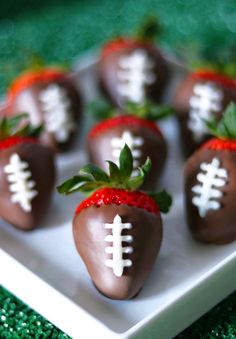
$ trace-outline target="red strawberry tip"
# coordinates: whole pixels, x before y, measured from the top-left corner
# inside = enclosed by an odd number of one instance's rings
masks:
[[[201,146],[203,149],[207,149],[217,151],[224,151],[226,150],[236,152],[236,140],[228,139],[216,138],[212,138]]]
[[[93,138],[102,133],[112,128],[119,126],[133,127],[131,126],[139,127],[144,127],[152,131],[158,135],[158,136],[162,136],[162,133],[157,125],[153,122],[149,120],[141,118],[131,115],[120,115],[103,121],[97,124],[91,129],[89,133],[89,137]]]
[[[190,76],[193,78],[197,80],[201,80],[212,81],[219,84],[232,89],[236,91],[236,80],[233,79],[226,75],[221,74],[214,71],[203,69],[199,69],[198,71],[191,74]]]
[[[81,202],[76,209],[75,214],[79,214],[82,210],[91,206],[99,207],[105,205],[126,205],[144,209],[151,213],[158,215],[160,214],[160,209],[156,202],[150,196],[143,192],[139,191],[130,191],[122,189],[108,188],[103,188],[96,191],[89,197]]]
[[[133,38],[129,38],[119,37],[115,39],[111,41],[110,41],[103,46],[101,53],[101,58],[103,59],[111,55],[111,54],[119,52],[120,50],[127,49],[146,48],[152,48],[152,45],[148,42],[143,41]]]
[[[10,136],[2,140],[0,140],[0,151],[2,150],[16,146],[16,145],[25,143],[27,144],[32,143],[36,143],[38,142],[37,138],[29,137],[14,136]]]
[[[23,73],[14,80],[10,86],[8,92],[8,101],[14,100],[14,99],[18,94],[20,92],[23,90],[28,88],[37,83],[47,83],[55,81],[64,78],[67,72],[64,70],[59,68],[53,67],[48,67],[48,68],[37,70],[33,70],[27,71]]]

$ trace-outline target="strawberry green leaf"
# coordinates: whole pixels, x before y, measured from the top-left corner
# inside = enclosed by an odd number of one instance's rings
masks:
[[[219,121],[217,125],[217,135],[219,135],[224,138],[228,138],[229,137],[231,138],[230,132],[227,128],[227,126],[224,121]]]
[[[67,195],[75,192],[81,190],[78,188],[86,182],[90,182],[91,180],[91,179],[85,176],[80,175],[76,175],[69,179],[64,182],[64,183],[57,187],[57,189],[60,194],[64,194]]]
[[[29,135],[29,125],[27,124],[25,125],[21,128],[17,130],[14,134],[15,135],[20,136],[22,137],[27,135],[28,137]]]
[[[7,137],[7,131],[8,133],[7,126],[7,121],[6,117],[2,117],[4,118],[1,118],[0,123],[0,139],[5,139],[3,138]]]
[[[15,116],[7,118],[7,127],[12,130],[13,129],[15,129],[20,126],[19,125],[23,119],[27,119],[28,118],[28,114],[26,113],[23,113],[19,114]]]
[[[235,139],[236,137],[236,105],[233,103],[232,103],[228,105],[225,111],[223,118],[224,127],[226,132],[230,137]]]
[[[141,185],[142,187],[142,185],[144,181],[144,177],[143,173],[140,173],[140,174],[134,177],[129,178],[126,185],[128,190],[137,190]]]
[[[156,121],[160,120],[169,116],[174,113],[173,107],[166,105],[158,105],[150,101],[147,101],[141,104],[138,104],[134,102],[129,101],[124,104],[123,113],[125,115],[130,115],[145,119]],[[96,120],[103,120],[108,119],[121,114],[119,110],[113,108],[110,103],[104,100],[97,100],[89,103],[87,110],[88,114],[92,115]]]
[[[128,179],[126,184],[126,188],[133,191],[136,190],[143,185],[146,176],[144,171],[140,168],[138,169],[140,173],[136,176],[132,177]]]
[[[30,126],[28,132],[30,137],[39,137],[43,131],[44,129],[44,125],[43,123],[35,127]]]
[[[147,158],[146,162],[142,166],[138,168],[139,172],[139,173],[137,176],[131,177],[128,179],[126,184],[127,188],[128,189],[132,190],[136,190],[143,185],[144,182],[151,168],[151,162],[150,158]]]
[[[132,153],[129,147],[125,144],[124,148],[121,150],[119,159],[120,175],[121,179],[125,179],[124,180],[130,177],[132,173],[133,169],[133,158]]]
[[[3,116],[5,117],[0,118],[0,137],[1,139],[14,135],[19,127],[19,125],[23,119],[27,118],[29,116],[25,113],[23,113],[16,116],[10,117]]]
[[[134,102],[128,101],[130,102],[125,103],[124,106],[124,110],[126,113],[127,114],[139,117],[140,118],[146,118],[148,114],[149,110],[149,104],[146,102],[142,104],[138,104]]]
[[[148,157],[144,164],[138,168],[139,173],[135,176],[132,176],[133,168],[133,159],[132,152],[126,144],[120,154],[119,167],[111,161],[107,161],[109,166],[109,175],[97,166],[90,164],[81,168],[79,175],[72,177],[56,188],[59,193],[67,195],[78,191],[88,194],[102,188],[114,188],[132,191],[137,190],[142,186],[151,168],[151,161]],[[168,212],[172,201],[170,196],[164,191],[157,193],[148,193],[156,202],[163,213]]]
[[[37,137],[41,134],[43,129],[43,125],[41,125],[34,127],[32,126],[28,123],[26,123],[26,118],[28,121],[28,115],[27,113],[23,113],[16,116],[10,117],[4,117],[0,118],[0,139],[4,139],[11,136],[33,137]]]
[[[108,160],[107,162],[109,166],[109,172],[111,180],[115,180],[113,181],[119,180],[120,176],[120,172],[119,168],[116,164],[111,161]]]
[[[88,182],[83,184],[79,187],[79,191],[86,194],[89,193],[89,194],[94,191],[98,189],[99,188],[105,187],[107,186],[105,182]]]
[[[142,104],[138,104],[133,102],[127,102],[124,107],[126,114],[132,115],[141,118],[156,121],[160,120],[169,116],[174,113],[174,109],[172,107],[163,105],[159,105],[152,103],[154,102],[147,101]]]
[[[44,126],[43,124],[42,124],[38,126],[34,127],[28,124],[27,124],[20,129],[16,131],[15,135],[20,136],[37,137],[39,137],[43,130]]]
[[[161,212],[164,213],[168,213],[172,204],[172,199],[170,195],[164,190],[163,191],[156,193],[149,193],[149,196],[153,198],[159,207]]]
[[[98,100],[98,99],[88,103],[86,110],[87,113],[95,118],[95,120],[99,120],[97,121],[108,119],[115,115],[116,113],[116,109],[115,111],[113,107],[108,101],[101,99]]]
[[[88,164],[80,169],[79,174],[84,175],[90,177],[95,181],[100,182],[109,182],[110,180],[110,179],[106,172],[104,171],[100,168],[92,164]]]
[[[210,120],[212,121],[208,121],[204,119],[203,120],[208,130],[212,135],[217,136],[217,130],[218,122],[214,119]]]
[[[217,137],[229,139],[236,139],[236,106],[234,103],[230,103],[227,107],[222,116],[221,120],[217,121],[214,118],[212,121],[208,121],[204,120],[205,123],[208,129],[211,134]]]
[[[151,164],[151,159],[148,157],[145,162],[140,168],[143,172],[145,176],[147,176],[151,169],[152,163]]]
[[[149,119],[154,121],[158,121],[167,117],[168,117],[174,113],[174,111],[173,107],[165,105],[153,105],[150,107],[150,111],[147,117]]]

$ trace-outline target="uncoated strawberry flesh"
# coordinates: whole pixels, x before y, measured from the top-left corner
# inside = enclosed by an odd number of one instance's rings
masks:
[[[145,48],[148,44],[144,42],[135,40],[133,39],[121,37],[111,41],[104,45],[103,49],[102,50],[101,57],[103,58],[107,57],[113,53],[120,51],[122,49],[133,48],[133,49],[142,47]]]
[[[95,126],[90,132],[89,137],[94,137],[101,133],[105,132],[105,131],[115,127],[124,125],[126,126],[130,126],[145,127],[151,130],[159,136],[162,135],[160,130],[156,124],[151,121],[133,116],[129,115],[125,115],[127,116],[119,116],[103,121]]]
[[[198,72],[191,74],[191,77],[196,78],[194,79],[201,80],[212,81],[219,84],[232,89],[235,91],[236,91],[236,81],[233,79],[225,75],[223,75],[213,71],[201,70],[198,71]]]
[[[155,201],[145,193],[140,191],[130,191],[122,189],[108,188],[104,188],[98,190],[90,197],[84,200],[77,208],[75,213],[78,214],[84,209],[93,206],[99,207],[103,205],[110,205],[112,204],[117,205],[126,204],[124,205],[132,206],[145,209],[151,213],[155,213],[157,215],[161,214],[159,208]]]
[[[214,138],[203,144],[202,148],[213,150],[227,150],[236,152],[236,140],[224,139]]]
[[[37,139],[32,137],[24,137],[16,136],[13,136],[0,140],[0,150],[4,150],[4,149],[12,147],[18,144],[25,143],[37,143]]]
[[[13,82],[10,87],[8,93],[8,100],[14,100],[14,99],[18,94],[21,91],[32,86],[33,85],[39,83],[44,83],[53,82],[65,77],[65,72],[55,68],[46,68],[46,69],[38,71],[31,71],[24,73],[17,78]]]

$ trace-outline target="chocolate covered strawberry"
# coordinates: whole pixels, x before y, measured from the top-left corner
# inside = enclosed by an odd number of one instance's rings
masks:
[[[39,69],[27,71],[20,75],[11,85],[8,91],[8,114],[14,115],[20,112],[25,111],[29,113],[30,123],[33,125],[44,123],[45,131],[42,135],[42,139],[45,143],[56,147],[60,150],[67,149],[70,145],[75,136],[78,131],[79,125],[81,118],[81,98],[77,88],[70,78],[70,74],[64,70],[54,67],[40,67]]]
[[[230,104],[226,110],[222,118],[219,122],[209,122],[206,124],[211,132],[216,137],[208,141],[188,159],[185,168],[184,177],[185,175],[185,193],[187,220],[189,228],[195,238],[202,242],[217,244],[222,244],[229,243],[236,240],[236,222],[235,224],[236,214],[235,204],[236,198],[236,105]]]
[[[97,289],[103,294],[113,299],[128,299],[138,295],[153,266],[161,246],[162,234],[162,222],[160,212],[168,212],[172,200],[165,191],[154,194],[149,194],[138,190],[149,171],[151,164],[149,159],[139,169],[139,174],[135,179],[131,176],[133,169],[133,158],[130,150],[126,144],[120,155],[119,166],[109,160],[109,175],[99,168],[93,165],[88,165],[82,168],[78,175],[67,181],[58,188],[59,192],[63,194],[68,194],[78,191],[90,193],[89,197],[80,203],[75,212],[73,223],[73,233],[76,246]]]
[[[131,150],[134,160],[134,169],[131,175],[135,176],[138,172],[138,168],[145,160],[149,156],[152,162],[153,166],[145,183],[145,187],[153,188],[156,184],[163,170],[165,164],[167,152],[167,145],[160,128],[156,125],[154,121],[164,117],[172,112],[172,109],[168,107],[162,107],[145,104],[146,105],[140,105],[130,104],[122,115],[115,115],[97,124],[90,130],[87,141],[89,154],[91,162],[92,162],[104,169],[107,169],[107,165],[105,161],[108,159],[118,163],[120,152],[126,143]]]
[[[21,119],[26,117],[21,115],[9,119],[3,118],[0,119],[0,216],[2,218],[9,223],[22,230],[29,230],[34,228],[39,225],[49,206],[55,179],[55,175],[54,156],[52,150],[40,144],[38,140],[37,136],[41,128],[31,128],[30,125],[25,125],[22,129],[18,129],[19,124]]]
[[[236,102],[236,81],[231,77],[221,73],[217,70],[202,69],[195,72],[188,74],[182,81],[177,89],[174,100],[174,105],[177,113],[180,126],[182,142],[185,154],[188,156],[203,143],[211,137],[205,125],[203,120],[220,119],[224,110],[230,102]]]
[[[102,90],[108,99],[115,105],[123,109],[125,102],[133,102],[138,104],[142,104],[147,100],[151,100],[155,102],[159,102],[163,94],[168,78],[168,69],[167,64],[160,51],[153,45],[153,39],[157,31],[158,27],[155,19],[151,18],[152,19],[144,23],[143,28],[136,37],[120,37],[108,42],[103,46],[98,67],[98,71],[99,79]]]

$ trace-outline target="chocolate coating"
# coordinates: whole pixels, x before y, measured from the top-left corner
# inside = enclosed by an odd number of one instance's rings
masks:
[[[112,299],[128,299],[132,298],[139,293],[153,266],[156,258],[160,249],[162,238],[162,224],[161,217],[155,214],[142,209],[125,205],[106,205],[99,207],[92,206],[83,210],[74,217],[73,226],[73,233],[76,246],[97,289],[103,294]],[[123,254],[123,257],[132,260],[132,266],[124,269],[123,275],[120,278],[114,275],[112,268],[105,266],[105,261],[112,258],[112,254],[105,253],[105,248],[108,244],[105,241],[105,236],[112,233],[110,229],[105,229],[104,224],[113,222],[114,218],[117,214],[122,218],[122,222],[130,223],[134,226],[129,230],[123,230],[122,235],[128,234],[133,236],[133,242],[130,244],[123,242],[123,245],[133,245],[133,253],[129,254]]]
[[[152,167],[147,179],[144,184],[144,188],[152,188],[157,185],[158,180],[163,170],[166,161],[167,153],[167,145],[162,135],[156,133],[150,129],[146,127],[134,126],[128,126],[120,125],[103,131],[95,136],[88,138],[87,143],[88,152],[91,162],[95,164],[105,170],[108,170],[108,165],[106,161],[107,160],[115,161],[116,160],[112,154],[112,150],[111,141],[114,138],[120,138],[125,130],[131,132],[134,137],[143,137],[144,144],[138,148],[141,152],[141,156],[139,159],[139,165],[143,165],[146,160],[149,156],[152,162]]]
[[[188,126],[190,107],[190,99],[194,94],[193,89],[196,84],[204,84],[208,82],[212,82],[211,80],[197,79],[189,75],[179,84],[174,99],[174,106],[176,111],[181,133],[181,140],[184,153],[187,158],[190,155],[202,144],[207,140],[211,138],[211,136],[207,135],[200,140],[199,142],[194,139],[193,133]],[[213,113],[214,117],[218,120],[222,117],[222,113],[230,102],[236,102],[236,91],[231,88],[219,83],[215,83],[216,88],[223,92],[222,108],[221,110]]]
[[[39,144],[35,144],[31,143],[27,144],[23,143],[0,151],[0,192],[1,190],[0,199],[0,216],[9,223],[23,230],[30,230],[38,226],[45,215],[49,207],[55,180],[55,173],[54,156],[52,151],[44,146]],[[21,159],[29,164],[29,170],[33,176],[29,178],[36,182],[35,189],[39,194],[31,200],[32,206],[32,212],[25,212],[18,203],[13,203],[11,200],[11,194],[9,190],[9,184],[6,173],[4,173],[4,168],[9,162],[9,158],[13,153],[17,153]]]
[[[100,60],[98,67],[98,74],[99,82],[101,90],[108,100],[110,100],[116,107],[123,108],[125,102],[130,101],[121,97],[118,91],[118,79],[117,75],[120,70],[119,63],[120,58],[126,56],[130,56],[135,50],[134,48],[126,48],[112,53],[105,57]],[[161,101],[169,76],[169,72],[168,68],[167,63],[159,51],[155,48],[148,45],[144,47],[137,47],[136,50],[143,50],[145,51],[148,57],[152,60],[153,64],[152,74],[157,78],[152,84],[148,84],[144,85],[145,96],[146,100],[150,100],[158,103]]]
[[[184,173],[185,181],[185,203],[186,207],[187,223],[192,234],[195,239],[201,242],[216,244],[225,244],[236,240],[236,211],[235,207],[236,195],[236,153],[227,150],[219,151],[210,150],[202,148],[194,153],[188,160],[186,164]],[[200,165],[203,161],[209,163],[214,158],[218,158],[221,162],[220,167],[226,168],[228,175],[228,182],[219,190],[223,192],[223,197],[218,199],[221,205],[220,209],[216,210],[209,210],[204,218],[199,217],[198,208],[192,204],[192,199],[194,195],[191,189],[194,186],[199,183],[196,178],[197,175],[200,171]]]
[[[82,114],[82,104],[80,95],[77,89],[73,83],[66,77],[57,80],[49,83],[38,83],[34,84],[19,92],[15,98],[11,101],[8,107],[8,111],[10,115],[15,115],[20,113],[25,112],[29,114],[30,122],[34,125],[38,125],[44,122],[45,124],[45,130],[42,134],[41,138],[41,142],[45,144],[53,149],[60,151],[65,151],[70,147],[78,132],[80,125]],[[70,131],[69,135],[66,141],[62,141],[58,140],[54,132],[47,131],[45,115],[42,104],[40,100],[40,93],[45,90],[50,86],[56,84],[65,91],[67,97],[66,99],[70,104],[69,113],[74,125],[73,131]]]

